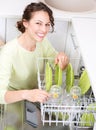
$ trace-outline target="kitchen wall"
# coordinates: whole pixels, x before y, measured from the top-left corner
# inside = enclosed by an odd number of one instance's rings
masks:
[[[37,0],[0,0],[0,16],[9,15],[10,16],[11,15],[15,16],[13,15],[21,15],[23,10],[24,10],[25,6],[30,3],[32,2],[39,1]]]
[[[22,14],[24,9],[26,6],[27,5],[32,2],[36,2],[39,0],[20,0],[22,1],[18,0],[1,0],[0,3],[0,39],[5,42],[9,41],[10,40],[16,36],[18,36],[20,33],[17,31],[16,26],[16,21],[20,18]]]

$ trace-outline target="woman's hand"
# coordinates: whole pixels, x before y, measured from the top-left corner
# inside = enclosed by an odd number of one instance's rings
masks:
[[[66,68],[69,62],[69,60],[67,56],[64,52],[59,52],[61,53],[58,53],[55,59],[55,64],[59,64],[59,65],[63,71],[65,68]]]
[[[23,96],[24,100],[27,100],[31,102],[38,102],[43,103],[48,100],[50,96],[46,91],[38,89],[34,89],[30,90],[24,90],[27,92],[23,93]]]

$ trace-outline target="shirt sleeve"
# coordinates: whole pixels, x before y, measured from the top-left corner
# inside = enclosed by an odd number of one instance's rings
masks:
[[[48,40],[46,37],[43,41],[43,51],[44,57],[54,57],[52,58],[56,57],[57,53],[58,54],[57,50],[55,50],[55,49],[52,45]]]
[[[12,63],[12,55],[11,57],[12,53],[10,56],[10,50],[9,50],[4,47],[3,48],[0,53],[0,104],[6,104],[4,97],[6,92],[8,89],[9,82],[11,73]]]

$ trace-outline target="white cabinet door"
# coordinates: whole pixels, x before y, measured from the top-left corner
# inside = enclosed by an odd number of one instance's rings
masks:
[[[20,33],[16,27],[16,22],[20,19],[18,18],[7,18],[6,23],[6,42],[13,39],[14,38],[16,38],[19,34],[20,36]]]
[[[83,66],[82,62],[83,63],[84,62],[80,60],[83,60],[81,59],[81,55],[78,42],[75,34],[74,29],[72,25],[71,21],[68,21],[68,29],[67,34],[66,47],[65,52],[68,56],[70,60],[70,61],[72,64],[74,68],[74,73],[75,75],[79,75],[80,70],[79,70],[81,66]]]
[[[67,24],[69,24],[65,21],[60,20],[56,20],[55,22],[55,26],[54,31],[53,33],[49,33],[48,36],[49,41],[50,41],[57,51],[65,51],[66,38],[67,32]]]
[[[4,18],[0,18],[0,40],[1,40],[5,42],[5,33],[6,35],[5,27],[5,23],[6,19]]]
[[[68,25],[67,38],[66,43],[66,47],[65,51],[68,55],[70,58],[80,58],[80,52],[78,42],[75,35],[73,27],[71,22],[69,20]]]

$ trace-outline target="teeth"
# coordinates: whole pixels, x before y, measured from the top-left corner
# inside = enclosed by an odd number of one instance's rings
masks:
[[[38,36],[42,36],[43,38],[44,34],[38,34]]]

